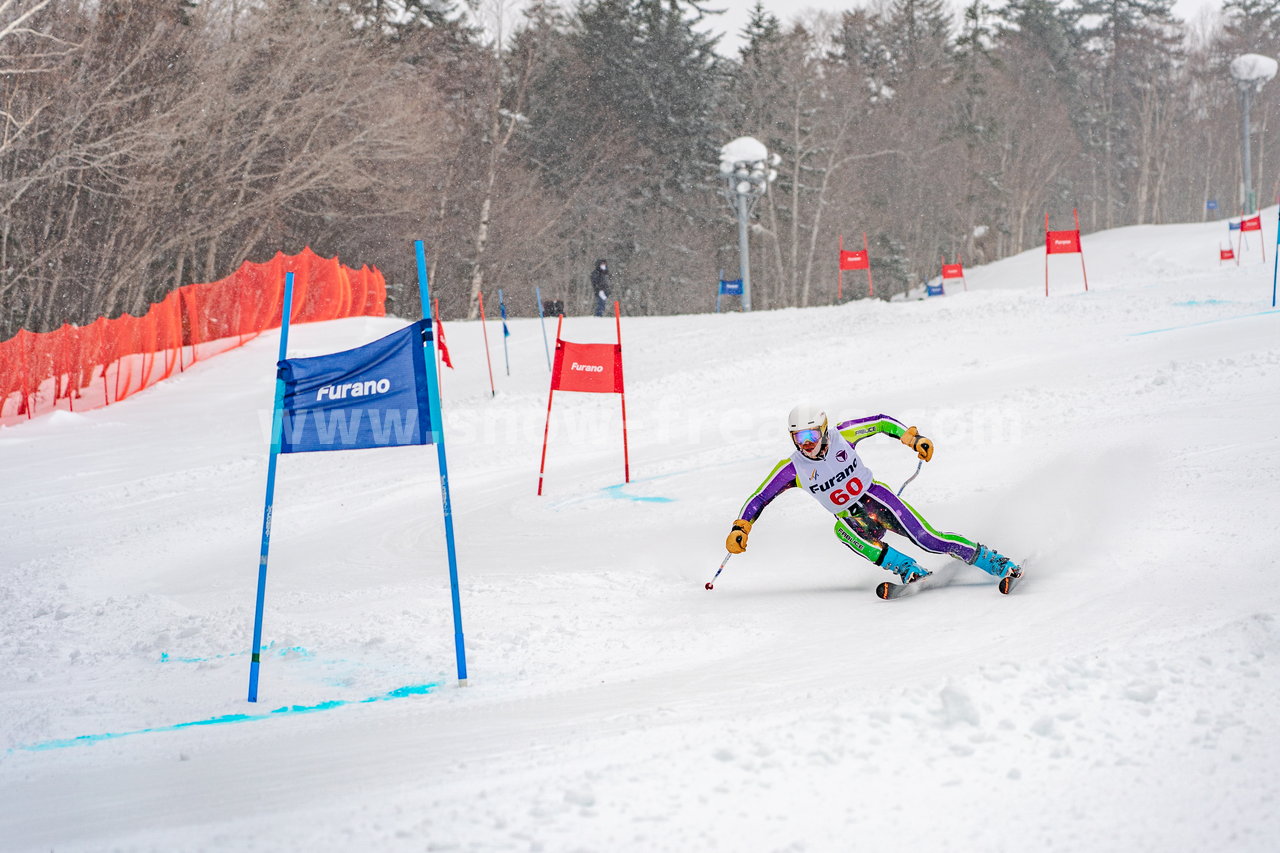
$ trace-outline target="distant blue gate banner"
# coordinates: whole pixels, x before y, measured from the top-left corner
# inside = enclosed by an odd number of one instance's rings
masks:
[[[944,284],[932,285],[926,283],[926,296],[940,296],[945,295]]]
[[[1228,222],[1229,231],[1240,230],[1241,226],[1241,222]]]
[[[284,384],[282,453],[339,450],[430,444],[433,436],[423,343],[431,340],[430,320],[423,319],[379,340],[354,349],[316,357],[289,359],[277,363]]]
[[[720,280],[720,288],[719,293],[726,295],[743,295],[743,280],[740,278],[732,280]]]

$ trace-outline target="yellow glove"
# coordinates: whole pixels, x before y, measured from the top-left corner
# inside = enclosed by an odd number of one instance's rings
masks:
[[[752,522],[743,519],[739,519],[735,521],[731,531],[726,540],[726,548],[730,553],[737,554],[743,553],[746,549],[747,545],[748,536],[752,526]]]
[[[919,434],[916,427],[912,426],[905,431],[900,439],[902,443],[917,451],[918,458],[924,461],[931,460],[933,453],[933,442],[928,438]]]

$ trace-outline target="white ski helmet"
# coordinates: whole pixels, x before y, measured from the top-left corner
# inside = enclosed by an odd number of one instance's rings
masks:
[[[828,442],[828,417],[824,410],[816,406],[801,403],[792,409],[788,417],[788,424],[793,444],[806,456],[813,459],[820,459],[825,454]]]

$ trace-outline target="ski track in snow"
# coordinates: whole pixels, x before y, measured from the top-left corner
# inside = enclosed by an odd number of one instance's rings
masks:
[[[1270,264],[1216,265],[1219,223],[1121,229],[1084,237],[1091,292],[1081,293],[1078,264],[1053,262],[1051,298],[1043,298],[1043,254],[1035,251],[966,272],[970,290],[938,299],[720,315],[623,319],[632,483],[623,483],[617,398],[557,394],[542,498],[535,496],[549,373],[537,320],[511,319],[511,377],[491,333],[497,396],[491,399],[479,325],[445,321],[455,365],[442,378],[470,681],[457,688],[434,448],[284,456],[279,464],[259,704],[245,702],[276,340],[268,334],[113,407],[0,428],[4,560],[0,584],[0,851],[352,850],[739,851],[922,850],[1269,851],[1280,834],[1274,709],[1280,705],[1280,650],[1273,529],[1280,504],[1280,314],[1270,313]],[[932,522],[1029,561],[1028,578],[1006,598],[981,571],[911,549],[946,582],[903,601],[880,602],[871,591],[886,575],[839,545],[828,516],[798,492],[774,502],[709,592],[702,588],[724,556],[723,539],[744,498],[788,450],[783,418],[796,399],[817,400],[836,418],[889,413],[936,440],[937,454],[902,494]],[[361,318],[293,328],[291,356],[347,349],[399,328],[402,320]],[[859,445],[880,480],[896,490],[916,469],[914,455],[880,436]],[[563,335],[580,342],[612,341],[613,320],[567,317]]]

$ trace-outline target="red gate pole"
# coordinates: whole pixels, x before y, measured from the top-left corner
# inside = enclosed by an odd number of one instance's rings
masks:
[[[619,391],[621,399],[622,425],[624,449],[624,482],[629,484],[629,453],[627,437],[627,421],[625,401],[625,391],[621,381]],[[617,368],[621,379],[623,374],[622,365],[621,333],[620,324],[620,302],[615,300],[615,314],[618,345]]]
[[[866,231],[863,232],[864,242],[864,253],[866,258],[869,289],[869,297],[874,297],[874,288],[872,280],[872,276],[869,252],[869,246]]]
[[[1078,216],[1078,209],[1073,208],[1073,214],[1077,236],[1077,242],[1080,247],[1080,251],[1082,268],[1082,273],[1084,280],[1085,291],[1088,292],[1087,273],[1085,267],[1082,244],[1080,240],[1080,228]]]
[[[486,358],[491,386],[491,397],[496,397],[496,390],[494,386],[493,374],[488,342],[483,297],[482,291],[479,295],[479,308],[486,354]]]
[[[440,391],[442,398],[443,355],[436,346],[437,354],[435,367],[437,374],[437,387]],[[440,335],[439,329],[440,315],[439,301],[438,298],[433,301],[433,313],[432,318],[434,326],[433,336],[438,339]]]
[[[546,421],[544,428],[544,442],[541,457],[537,495],[542,495],[549,430],[549,423],[557,375],[554,371],[551,378]],[[556,366],[558,367],[561,363],[559,356],[561,349],[561,331],[563,320],[563,314],[561,314],[558,321],[556,334],[557,344],[557,353]]]
[[[842,299],[842,282],[843,260],[843,235],[839,235],[838,254],[838,276],[837,305]]]
[[[1046,237],[1045,252],[1045,296],[1049,297],[1049,266],[1048,257],[1049,251],[1048,234],[1049,232],[1048,225],[1049,224],[1047,211],[1045,217],[1045,233]]]

